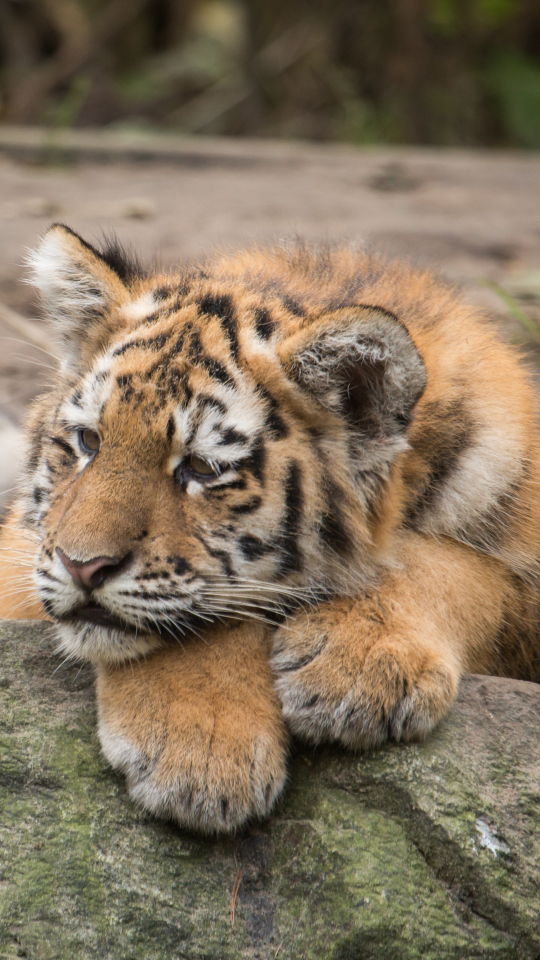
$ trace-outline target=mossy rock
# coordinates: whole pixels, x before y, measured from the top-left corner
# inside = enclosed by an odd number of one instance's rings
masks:
[[[259,960],[431,960],[536,958],[540,957],[540,686],[484,677],[468,677],[450,716],[424,745],[390,746],[373,754],[355,757],[336,750],[297,750],[292,762],[288,791],[272,819],[233,838],[208,841],[147,817],[130,804],[123,783],[102,760],[96,735],[92,670],[56,660],[50,626],[8,621],[0,626],[0,958],[128,960]]]

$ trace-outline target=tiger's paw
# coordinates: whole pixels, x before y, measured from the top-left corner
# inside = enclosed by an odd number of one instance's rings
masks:
[[[399,741],[421,740],[433,729],[449,709],[457,690],[459,672],[450,658],[447,662],[440,652],[406,638],[374,636],[373,624],[356,624],[357,630],[351,636],[350,623],[326,623],[323,630],[319,621],[325,617],[324,612],[315,616],[308,614],[296,618],[291,627],[276,634],[271,664],[285,720],[292,733],[311,743],[338,742],[349,748],[366,750],[374,748],[388,740]]]
[[[112,766],[125,775],[129,797],[142,809],[160,818],[176,821],[182,827],[207,834],[230,833],[244,826],[247,822],[268,816],[285,783],[285,753],[281,745],[266,733],[246,733],[241,743],[236,740],[233,751],[217,726],[216,730],[193,727],[188,733],[185,727],[169,729],[163,736],[153,736],[145,743],[139,738],[126,736],[126,732],[102,719],[98,728],[104,754]]]
[[[260,697],[257,703],[257,677],[251,689],[245,684],[242,698],[215,688],[209,677],[200,676],[198,683],[190,683],[190,678],[176,669],[183,656],[175,651],[160,651],[142,663],[113,668],[101,669],[98,680],[99,734],[104,754],[113,767],[125,775],[130,798],[144,810],[162,818],[175,820],[182,827],[207,834],[230,833],[242,827],[251,820],[264,818],[269,814],[285,783],[288,738],[277,698]],[[140,669],[144,677],[136,678]]]

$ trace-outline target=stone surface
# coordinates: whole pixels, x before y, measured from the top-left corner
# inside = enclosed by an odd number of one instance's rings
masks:
[[[208,841],[145,817],[129,802],[122,782],[101,759],[96,733],[91,669],[58,662],[48,625],[6,621],[0,627],[0,958],[148,960],[275,960],[430,960],[538,958],[540,954],[540,686],[483,677],[468,677],[451,715],[425,745],[390,746],[372,755],[356,757],[337,751],[296,750],[287,794],[272,819],[233,838]]]

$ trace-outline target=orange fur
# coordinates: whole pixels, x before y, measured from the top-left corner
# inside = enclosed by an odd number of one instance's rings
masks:
[[[425,736],[448,710],[464,672],[473,671],[536,679],[539,673],[540,452],[535,394],[515,354],[456,292],[428,275],[347,247],[312,249],[296,246],[224,255],[180,275],[145,277],[116,252],[100,254],[61,226],[48,233],[35,258],[36,281],[66,343],[63,371],[51,393],[36,404],[28,424],[29,458],[16,507],[4,530],[0,560],[1,616],[50,616],[57,621],[62,648],[97,662],[101,741],[112,764],[125,772],[131,795],[145,808],[203,831],[230,830],[269,811],[284,782],[288,729],[312,742],[336,741],[357,749]],[[47,614],[28,584],[30,566]],[[84,447],[83,429],[96,439],[96,451]]]

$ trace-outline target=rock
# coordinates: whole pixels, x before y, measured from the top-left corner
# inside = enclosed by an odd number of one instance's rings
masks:
[[[210,841],[182,832],[173,825],[152,821],[129,803],[123,783],[102,760],[96,735],[91,667],[57,661],[49,625],[7,621],[0,625],[0,957],[39,960],[93,958],[117,960],[275,960],[430,960],[538,958],[540,954],[540,686],[486,677],[467,677],[451,715],[424,745],[390,746],[368,756],[351,756],[339,751],[296,749],[287,794],[273,817],[235,837]]]

